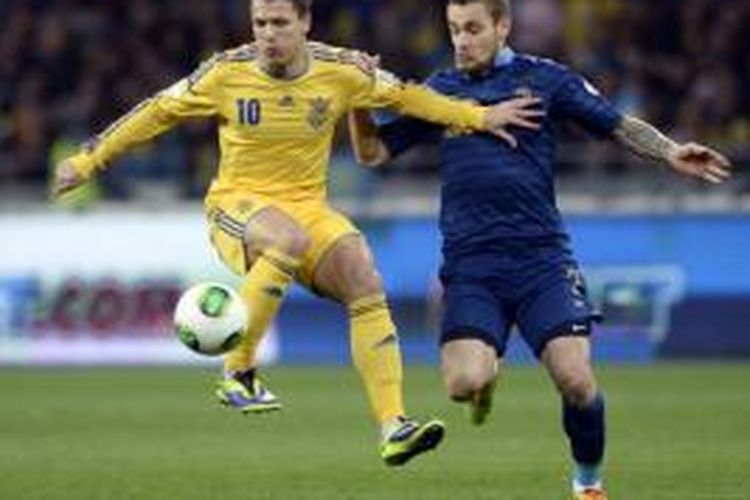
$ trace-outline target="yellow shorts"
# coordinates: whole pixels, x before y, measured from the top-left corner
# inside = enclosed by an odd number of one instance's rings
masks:
[[[323,202],[278,202],[271,199],[250,195],[231,194],[213,197],[207,201],[206,206],[209,222],[211,241],[218,254],[225,264],[236,274],[243,275],[247,272],[249,265],[245,249],[244,234],[248,221],[264,208],[273,207],[282,211],[293,219],[305,232],[312,242],[302,259],[297,281],[312,289],[315,270],[320,261],[333,244],[345,236],[360,233],[347,217]]]

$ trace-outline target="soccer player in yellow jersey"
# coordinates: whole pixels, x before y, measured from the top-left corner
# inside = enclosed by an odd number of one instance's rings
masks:
[[[359,53],[306,41],[311,23],[310,0],[251,0],[251,15],[256,43],[218,54],[200,66],[192,75],[140,104],[58,167],[53,191],[59,194],[79,186],[124,152],[166,131],[185,119],[196,117],[213,118],[218,124],[221,156],[218,173],[204,201],[212,242],[225,264],[244,278],[240,291],[254,314],[242,343],[225,358],[225,374],[216,391],[221,402],[246,413],[276,410],[282,405],[256,377],[256,349],[294,279],[345,306],[350,314],[352,359],[363,380],[375,418],[382,428],[381,455],[388,465],[400,465],[421,452],[434,448],[443,439],[443,423],[435,420],[421,424],[406,418],[402,398],[402,365],[398,339],[381,284],[365,239],[347,218],[327,205],[326,186],[327,166],[336,122],[352,108],[391,107],[402,113],[464,129],[486,130],[502,136],[510,115],[505,107],[484,108],[438,95],[422,86],[406,85],[381,69],[370,70]]]

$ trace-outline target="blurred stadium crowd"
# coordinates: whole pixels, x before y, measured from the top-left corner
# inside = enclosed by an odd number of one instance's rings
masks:
[[[143,99],[187,73],[212,52],[243,43],[250,37],[247,0],[0,0],[0,196],[35,196],[43,193],[51,165],[94,131],[101,131],[107,124]],[[743,33],[750,20],[750,0],[515,0],[513,45],[518,49],[555,58],[574,66],[596,83],[622,110],[646,118],[678,138],[706,140],[729,153],[738,164],[747,164],[750,156],[750,38]],[[382,54],[384,66],[407,78],[422,79],[436,66],[450,64],[451,52],[444,23],[442,0],[316,0],[314,38]],[[175,197],[195,197],[201,192],[215,165],[215,141],[210,124],[197,123],[186,126],[124,160],[105,180],[105,195],[116,198],[138,197],[138,186],[157,184],[168,186]],[[581,136],[571,130],[560,152],[562,179],[592,178],[603,184],[612,179],[640,179],[645,168],[612,147],[581,140]],[[345,131],[341,133],[334,161],[334,182],[359,192],[374,174],[351,167]],[[403,159],[386,175],[401,179],[435,179],[422,154]],[[732,191],[750,191],[746,177],[733,184]]]

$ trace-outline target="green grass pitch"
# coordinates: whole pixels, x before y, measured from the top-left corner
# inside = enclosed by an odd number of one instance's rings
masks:
[[[245,417],[216,406],[211,397],[213,371],[202,369],[52,369],[0,368],[0,499],[28,500],[197,499],[318,499],[322,500],[417,499],[497,499],[552,500],[568,498],[567,447],[560,430],[558,401],[539,368],[510,367],[498,392],[494,411],[486,427],[472,428],[463,408],[445,401],[435,367],[408,366],[407,372],[407,402],[413,414],[441,416],[448,425],[448,434],[440,450],[418,458],[402,469],[387,469],[376,455],[376,437],[356,375],[350,368],[274,367],[269,370],[271,387],[284,398],[285,411],[272,415]],[[750,365],[687,364],[640,367],[601,367],[598,373],[608,396],[609,428],[607,479],[611,497],[616,500],[711,500],[750,499]]]

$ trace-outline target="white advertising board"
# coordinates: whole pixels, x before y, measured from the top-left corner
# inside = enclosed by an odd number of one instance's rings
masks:
[[[221,263],[211,247],[203,214],[198,208],[185,213],[107,213],[85,214],[51,213],[0,215],[0,233],[3,239],[0,249],[0,364],[171,364],[217,362],[211,358],[195,355],[181,345],[172,332],[171,323],[172,310],[181,291],[192,283],[209,280],[235,285],[239,282]],[[278,341],[273,330],[262,348],[261,358],[265,363],[278,357]]]

